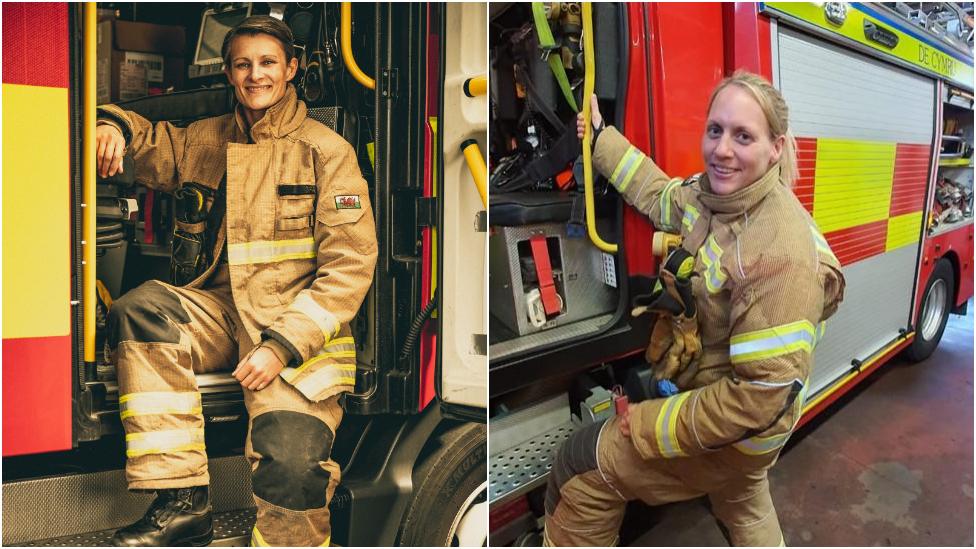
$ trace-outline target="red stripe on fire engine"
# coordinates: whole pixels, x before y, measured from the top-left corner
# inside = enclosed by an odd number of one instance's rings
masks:
[[[888,219],[878,221],[830,232],[824,235],[831,249],[843,267],[844,266],[876,255],[885,254],[887,233]]]
[[[72,448],[71,335],[48,337],[3,339],[2,397],[3,426],[2,431],[3,455],[7,456],[66,450]]]
[[[924,210],[930,158],[930,149],[929,145],[898,143],[896,147],[896,152],[889,217],[893,217]]]
[[[68,5],[64,3],[13,3],[5,2],[2,6],[2,83],[65,88],[69,87],[68,61]]]
[[[799,176],[794,186],[794,193],[797,197],[805,209],[812,215],[813,213],[815,176],[816,166],[817,144],[817,138],[797,138],[797,156]]]

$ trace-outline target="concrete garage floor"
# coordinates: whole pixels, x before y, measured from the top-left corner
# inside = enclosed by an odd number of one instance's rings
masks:
[[[974,303],[970,300],[966,317],[951,315],[939,347],[927,361],[914,365],[898,357],[877,371],[796,434],[770,473],[771,490],[788,546],[974,546],[973,453]],[[634,546],[727,546],[703,499],[653,509],[653,528],[630,543]]]

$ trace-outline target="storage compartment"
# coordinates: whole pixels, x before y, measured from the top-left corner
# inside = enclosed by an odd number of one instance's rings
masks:
[[[973,159],[974,129],[973,108],[974,100],[972,92],[946,85],[943,92],[943,120],[940,151],[935,191],[929,217],[928,228],[930,234],[941,233],[972,222],[973,218]]]
[[[492,323],[490,335],[492,343],[548,330],[560,326],[612,312],[616,309],[618,298],[616,275],[613,258],[594,247],[584,238],[568,236],[565,223],[550,222],[524,225],[517,227],[495,227],[489,238],[489,257],[491,268],[489,283]],[[554,296],[553,305],[546,308],[545,292]],[[609,225],[604,221],[601,228],[606,232]]]
[[[567,348],[611,327],[624,298],[618,288],[620,257],[600,251],[592,242],[587,230],[582,153],[576,130],[576,110],[582,107],[585,67],[581,40],[583,23],[581,3],[541,3],[541,12],[534,14],[530,3],[493,7],[490,35],[492,106],[490,142],[490,190],[489,223],[490,361],[494,365],[550,347]],[[593,4],[595,90],[606,124],[617,124],[620,73],[627,65],[621,58],[621,6],[609,4]],[[594,169],[593,201],[596,233],[609,242],[620,241],[620,197]]]

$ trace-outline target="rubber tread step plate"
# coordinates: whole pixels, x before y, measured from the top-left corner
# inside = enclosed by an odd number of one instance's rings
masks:
[[[245,546],[249,544],[252,529],[256,516],[256,508],[248,508],[214,514],[214,539],[211,545],[216,546]],[[58,547],[66,547],[70,546],[83,547],[108,546],[116,529],[108,529],[99,531],[34,541],[23,543],[22,546],[35,547],[39,546]]]

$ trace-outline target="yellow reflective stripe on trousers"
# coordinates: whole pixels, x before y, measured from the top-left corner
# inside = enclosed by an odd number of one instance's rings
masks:
[[[635,147],[631,145],[618,162],[610,177],[610,181],[622,194],[629,185],[640,164],[642,155],[640,151]]]
[[[723,251],[712,235],[708,239],[699,252],[702,261],[706,267],[704,277],[708,291],[713,294],[719,292],[727,279],[727,276],[722,269],[720,261]]]
[[[685,211],[684,215],[682,219],[682,223],[688,231],[691,231],[695,222],[699,219],[700,214],[696,208],[690,204],[685,205]]]
[[[353,337],[344,337],[333,340],[324,347],[322,352],[309,359],[297,368],[285,368],[281,376],[290,383],[300,374],[305,370],[312,366],[329,358],[356,358],[356,352],[355,343]]]
[[[129,417],[145,415],[174,414],[202,414],[201,397],[198,392],[141,392],[125,394],[119,398],[119,405],[121,420]]]
[[[228,264],[233,265],[278,262],[293,259],[307,259],[317,257],[313,237],[299,239],[268,241],[259,241],[228,245]]]
[[[263,536],[255,526],[252,530],[252,536],[250,546],[254,547],[257,546],[271,546],[265,540]],[[325,541],[318,547],[329,547],[331,540],[331,535],[325,537]]]
[[[205,450],[204,431],[201,427],[197,429],[154,431],[130,433],[126,435],[127,457],[135,457],[150,454],[160,454],[199,450]]]
[[[688,455],[680,448],[676,435],[676,428],[677,420],[681,407],[685,401],[692,394],[689,392],[683,392],[668,398],[662,406],[658,414],[655,429],[656,437],[659,450],[662,456],[668,458]]]
[[[671,193],[675,187],[679,186],[684,181],[678,177],[668,182],[660,194],[660,205],[662,228],[672,232],[674,232],[675,228],[671,223]]]
[[[319,327],[323,334],[327,343],[339,334],[341,325],[333,314],[321,306],[309,295],[303,292],[299,294],[290,306],[290,308],[306,316]]]
[[[815,329],[812,323],[806,320],[803,320],[752,332],[736,335],[730,338],[730,359],[733,364],[776,357],[800,350],[810,353],[813,349],[815,334]]]
[[[349,364],[329,364],[309,374],[293,385],[297,389],[311,400],[315,400],[318,395],[327,390],[339,386],[354,386],[355,382],[356,366]]]
[[[260,533],[256,526],[252,530],[251,547],[270,546],[264,539]]]

